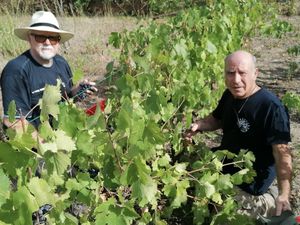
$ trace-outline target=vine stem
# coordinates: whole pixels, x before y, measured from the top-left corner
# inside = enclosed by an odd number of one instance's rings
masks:
[[[39,104],[37,104],[32,108],[31,109],[25,116],[22,116],[21,114],[21,118],[17,120],[16,120],[7,128],[10,128],[17,124],[19,122],[23,123],[22,124],[23,132],[25,132],[24,128],[25,130],[24,123],[24,119],[26,119],[29,115],[35,108],[39,106]]]
[[[172,114],[168,120],[166,121],[165,122],[162,126],[161,129],[162,131],[163,129],[166,125],[169,120],[175,115],[182,105],[184,103],[185,99],[184,97],[182,101],[183,102],[181,102],[174,112]]]

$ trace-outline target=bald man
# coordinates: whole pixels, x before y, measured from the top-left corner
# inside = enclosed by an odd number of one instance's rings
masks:
[[[285,108],[277,97],[272,93],[264,88],[258,86],[256,80],[258,73],[255,57],[248,52],[239,50],[229,55],[225,58],[225,67],[224,72],[226,89],[221,98],[216,109],[206,118],[200,119],[191,125],[191,130],[186,134],[186,138],[189,142],[193,135],[201,131],[211,131],[219,129],[223,129],[223,134],[221,146],[216,149],[226,149],[234,153],[238,154],[241,149],[246,149],[253,152],[256,158],[254,164],[254,168],[257,174],[252,183],[248,184],[244,183],[238,187],[239,191],[235,199],[241,204],[241,208],[240,212],[248,215],[254,218],[258,218],[258,214],[265,216],[281,215],[282,212],[290,209],[289,196],[290,198],[292,166],[292,162],[290,150],[287,143],[291,141],[290,134],[289,115]],[[238,171],[233,167],[224,169],[224,172],[233,174]],[[277,176],[278,189],[272,184]]]

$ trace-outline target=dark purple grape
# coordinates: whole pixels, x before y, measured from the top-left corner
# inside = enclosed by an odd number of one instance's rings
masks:
[[[53,207],[49,204],[44,204],[46,205],[42,205],[38,210],[39,211],[33,212],[32,217],[33,225],[46,224],[47,220],[47,217],[46,219],[45,215],[50,212]]]

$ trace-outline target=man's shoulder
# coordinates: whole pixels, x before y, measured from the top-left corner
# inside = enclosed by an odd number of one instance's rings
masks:
[[[15,58],[10,60],[6,65],[3,70],[4,71],[10,71],[21,70],[19,69],[24,68],[27,63],[30,62],[29,52],[27,51],[23,53]]]
[[[267,103],[272,104],[270,103],[274,104],[278,104],[280,105],[282,104],[281,101],[278,96],[275,95],[275,93],[263,87],[262,87],[260,91],[258,93],[258,99],[259,99],[264,102]]]
[[[54,59],[57,63],[68,64],[67,60],[62,56],[58,54],[54,56]]]

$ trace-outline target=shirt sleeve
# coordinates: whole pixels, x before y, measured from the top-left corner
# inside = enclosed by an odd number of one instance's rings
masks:
[[[265,123],[265,127],[267,136],[266,141],[268,142],[266,143],[271,145],[276,144],[286,144],[291,141],[290,133],[290,129],[289,114],[287,108],[282,105],[272,104],[270,107],[269,113],[267,117]]]
[[[16,117],[24,116],[30,112],[31,106],[30,101],[30,97],[29,93],[27,89],[28,87],[27,82],[21,68],[17,64],[10,61],[4,69],[1,76],[1,84],[2,98],[3,104],[4,116],[8,116],[8,110],[10,102],[14,100],[16,105]]]
[[[217,107],[216,108],[212,113],[213,117],[219,120],[223,120],[222,119],[224,112],[224,108],[225,102],[229,94],[229,90],[227,90],[229,89],[225,90],[221,98],[218,103]]]

